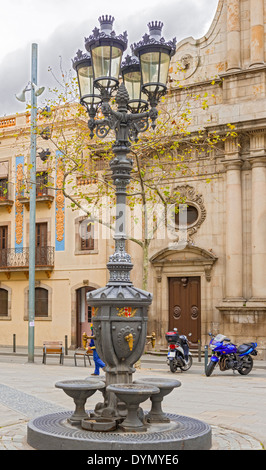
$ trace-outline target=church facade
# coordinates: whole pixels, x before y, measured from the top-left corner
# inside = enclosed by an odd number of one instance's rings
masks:
[[[209,96],[207,112],[194,108],[192,125],[196,128],[204,128],[209,132],[225,133],[227,124],[234,126],[235,135],[225,140],[220,153],[202,156],[198,160],[199,169],[198,177],[179,179],[176,184],[186,196],[187,203],[196,209],[198,215],[189,227],[192,242],[184,250],[176,251],[160,246],[154,246],[150,261],[153,274],[152,290],[156,299],[153,309],[154,323],[160,318],[161,334],[169,327],[178,327],[180,331],[193,332],[192,340],[195,344],[199,340],[208,343],[208,332],[221,332],[238,343],[252,339],[258,342],[261,357],[265,357],[266,335],[266,129],[265,62],[266,58],[265,37],[266,4],[265,0],[219,0],[215,17],[208,33],[201,39],[188,38],[179,43],[173,61],[183,64],[185,71],[182,77],[185,89],[195,94],[204,93]],[[183,91],[174,86],[175,75],[173,70],[171,87],[177,103],[181,99]],[[206,175],[217,175],[206,185]]]

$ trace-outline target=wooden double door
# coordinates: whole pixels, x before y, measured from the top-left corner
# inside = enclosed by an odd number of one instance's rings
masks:
[[[169,278],[169,331],[177,327],[179,334],[183,334],[187,335],[192,332],[192,335],[189,339],[194,347],[198,346],[198,342],[201,338],[201,304],[200,277],[179,277],[175,278]]]

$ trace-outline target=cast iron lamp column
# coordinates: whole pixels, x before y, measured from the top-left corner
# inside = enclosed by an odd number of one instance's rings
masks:
[[[133,267],[130,256],[126,251],[126,205],[127,187],[130,182],[133,162],[128,156],[132,141],[137,141],[139,132],[148,131],[150,119],[153,128],[158,114],[156,109],[160,99],[167,91],[166,84],[170,59],[175,52],[176,40],[167,42],[161,37],[162,23],[154,21],[148,25],[150,34],[144,35],[142,41],[132,46],[133,57],[127,57],[121,68],[122,55],[127,47],[127,33],[117,36],[113,30],[114,17],[104,16],[99,18],[101,29],[95,28],[92,35],[84,41],[88,54],[79,51],[72,64],[77,72],[81,103],[86,107],[89,117],[88,125],[92,138],[95,132],[99,138],[105,138],[112,129],[115,133],[116,139],[112,150],[116,154],[110,164],[114,184],[116,188],[116,201],[115,252],[110,257],[107,266],[110,276],[107,286],[88,293],[87,300],[92,307],[93,325],[96,348],[99,355],[106,365],[106,386],[113,384],[132,384],[132,375],[135,370],[134,365],[143,354],[147,333],[148,309],[153,299],[150,293],[134,287],[130,279],[130,273]],[[118,416],[124,412],[119,406],[115,394],[107,390],[105,402],[98,411],[101,414]],[[116,91],[116,110],[112,109],[109,103]],[[100,108],[104,118],[97,121],[97,113]],[[121,71],[123,76],[123,83],[119,84]]]
[[[31,66],[31,77],[30,88],[27,87],[16,97],[19,101],[26,102],[25,94],[27,91],[31,91],[31,122],[30,167],[30,204],[29,237],[29,284],[28,329],[28,363],[34,363],[34,348],[35,326],[35,268],[36,270],[35,255],[36,205],[36,158],[37,116],[37,96],[41,95],[45,88],[43,87],[37,87],[37,69],[38,47],[36,43],[32,43]]]

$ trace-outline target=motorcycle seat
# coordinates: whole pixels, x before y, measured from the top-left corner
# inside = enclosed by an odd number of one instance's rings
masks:
[[[246,353],[249,349],[254,347],[253,343],[245,343],[241,345],[237,348],[237,353],[242,354]]]

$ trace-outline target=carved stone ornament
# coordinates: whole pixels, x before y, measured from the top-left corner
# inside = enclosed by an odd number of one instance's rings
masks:
[[[198,67],[199,63],[199,56],[194,51],[190,51],[185,53],[180,51],[180,52],[175,55],[175,62],[177,65],[178,69],[171,74],[171,78],[174,80],[177,80],[181,82],[187,79],[193,75],[196,71]]]
[[[16,241],[17,245],[20,245],[22,241],[23,231],[23,206],[19,200],[21,185],[24,177],[23,172],[23,166],[24,165],[20,164],[17,167],[17,171],[16,192],[16,200],[15,204],[16,210],[16,226],[15,230],[16,236]]]
[[[188,185],[179,186],[175,187],[175,191],[179,193],[180,199],[185,201],[184,204],[193,206],[197,209],[198,213],[198,217],[196,221],[187,227],[187,242],[190,243],[193,241],[191,237],[196,233],[206,218],[206,210],[203,202],[203,198],[201,194],[198,194],[194,188]]]
[[[62,241],[64,238],[64,222],[65,218],[64,209],[64,195],[62,190],[63,184],[64,173],[62,168],[61,167],[61,161],[58,162],[57,179],[57,188],[60,188],[57,190],[56,201],[56,237],[58,242]]]

